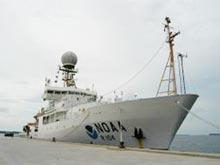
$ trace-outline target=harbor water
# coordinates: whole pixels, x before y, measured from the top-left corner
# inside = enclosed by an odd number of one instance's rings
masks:
[[[170,150],[175,151],[194,152],[211,153],[215,153],[220,154],[220,136],[198,135],[176,135],[170,147]]]

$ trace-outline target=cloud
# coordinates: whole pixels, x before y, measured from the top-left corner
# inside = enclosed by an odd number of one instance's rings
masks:
[[[220,2],[216,0],[210,2],[203,0],[194,0],[190,1],[182,0],[178,1],[172,0],[165,1],[157,0],[146,1],[142,0],[104,0],[61,1],[44,0],[34,1],[26,1],[1,1],[0,10],[0,18],[2,22],[0,28],[0,61],[2,62],[0,66],[0,100],[2,108],[8,107],[12,116],[7,118],[8,122],[5,119],[1,124],[10,122],[14,119],[14,115],[19,115],[23,122],[31,120],[33,116],[41,106],[41,94],[43,93],[45,76],[54,79],[57,67],[60,63],[60,58],[64,52],[70,50],[76,53],[78,57],[78,62],[79,74],[76,75],[78,87],[86,88],[94,85],[100,95],[109,91],[113,90],[131,78],[150,58],[166,39],[166,33],[163,32],[163,24],[165,16],[170,16],[175,31],[181,30],[181,34],[176,38],[174,48],[175,52],[188,53],[188,58],[184,60],[186,71],[186,77],[187,89],[190,93],[196,91],[200,96],[192,111],[200,112],[202,108],[213,110],[208,113],[201,113],[201,115],[211,121],[217,115],[218,103],[220,97],[217,92],[220,88],[219,84],[220,78],[218,71],[220,70],[220,59],[219,54],[220,34],[219,30],[220,24],[219,6]],[[136,94],[140,97],[150,97],[155,96],[158,85],[169,51],[166,44],[160,53],[150,65],[145,70],[126,86],[118,91],[124,90],[124,95],[132,95]],[[183,125],[183,130],[187,132],[196,132],[189,127],[197,123],[194,119],[187,118]],[[210,128],[201,129],[199,132],[206,131],[208,132]],[[21,121],[15,121],[19,124]],[[214,121],[219,124],[218,120]],[[7,128],[7,124],[3,125]]]
[[[0,113],[9,113],[10,112],[9,108],[4,107],[0,107]]]

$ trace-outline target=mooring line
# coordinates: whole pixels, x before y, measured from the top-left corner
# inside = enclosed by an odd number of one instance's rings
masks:
[[[193,116],[207,124],[219,130],[220,130],[220,127],[217,125],[203,118],[192,112],[188,109],[179,101],[176,102],[178,106],[189,113]]]

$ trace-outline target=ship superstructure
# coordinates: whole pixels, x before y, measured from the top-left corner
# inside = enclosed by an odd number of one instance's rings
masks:
[[[190,110],[199,95],[192,94],[177,94],[175,72],[173,50],[173,39],[179,33],[171,33],[169,24],[172,23],[167,16],[165,27],[168,33],[168,42],[170,46],[170,55],[158,90],[157,95],[164,93],[160,88],[162,82],[167,81],[168,85],[167,95],[153,98],[145,98],[126,101],[119,101],[112,103],[107,103],[97,99],[97,94],[95,91],[87,89],[81,89],[77,87],[74,77],[77,72],[75,68],[77,62],[77,58],[75,54],[71,52],[67,52],[61,57],[62,65],[59,69],[63,76],[63,87],[59,87],[51,86],[49,82],[46,81],[43,99],[48,102],[48,106],[41,109],[41,110],[38,114],[34,116],[36,120],[35,124],[31,126],[31,132],[29,136],[32,138],[37,138],[51,140],[87,143],[110,145],[115,145],[144,148],[168,149],[177,131],[188,113],[183,108]],[[165,73],[167,68],[169,68],[169,78],[164,78]]]

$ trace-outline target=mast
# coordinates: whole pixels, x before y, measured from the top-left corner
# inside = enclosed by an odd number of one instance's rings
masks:
[[[168,38],[166,42],[170,45],[169,46],[170,52],[168,60],[163,73],[162,76],[158,89],[156,96],[160,95],[161,94],[167,94],[168,96],[171,95],[176,95],[177,93],[176,77],[175,73],[175,69],[174,52],[173,48],[174,44],[174,39],[178,34],[179,36],[180,32],[174,33],[171,30],[170,24],[171,22],[169,17],[166,17],[165,20],[166,22],[164,28],[167,32]],[[166,82],[167,84],[167,90],[165,90],[161,91],[162,86],[163,85],[161,84]],[[168,71],[168,76],[167,74]]]
[[[179,53],[178,56],[179,69],[180,81],[180,87],[181,93],[186,94],[185,78],[184,71],[183,58],[187,58],[187,55],[186,55]]]
[[[76,85],[74,77],[77,72],[77,69],[76,71],[75,66],[77,62],[77,58],[76,54],[70,51],[69,51],[65,53],[64,53],[61,59],[63,65],[61,66],[63,67],[59,67],[59,70],[63,72],[63,79],[62,79],[64,82],[64,87],[72,87],[70,86],[76,87]]]
[[[76,87],[76,85],[74,77],[77,72],[76,70],[70,69],[64,67],[60,67],[59,69],[61,72],[62,70],[64,75],[62,79],[64,82],[64,87],[68,87],[72,86]]]

